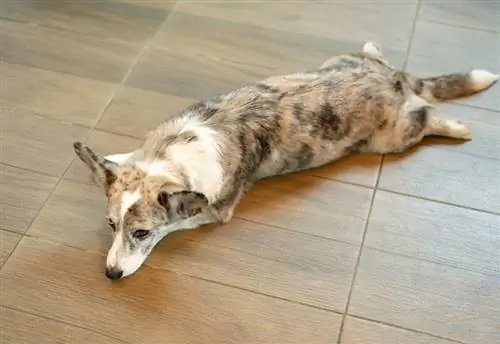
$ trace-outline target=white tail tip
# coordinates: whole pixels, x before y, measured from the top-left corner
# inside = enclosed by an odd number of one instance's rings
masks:
[[[500,76],[485,70],[475,69],[470,72],[469,73],[469,77],[472,83],[474,91],[479,91],[483,90],[487,88],[496,82],[500,77]]]

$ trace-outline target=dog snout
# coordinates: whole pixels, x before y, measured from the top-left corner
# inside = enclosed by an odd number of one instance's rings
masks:
[[[115,267],[107,267],[105,273],[106,277],[112,280],[116,280],[121,278],[123,276],[123,272],[122,270]]]

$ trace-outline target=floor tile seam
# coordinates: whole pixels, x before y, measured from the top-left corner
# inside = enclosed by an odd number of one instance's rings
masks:
[[[162,30],[163,26],[170,16],[171,12],[169,12],[165,18],[158,26],[156,30],[144,43],[140,50],[133,59],[129,66],[129,67],[123,76],[119,84],[115,88],[111,94],[107,102],[102,110],[100,114],[95,120],[93,125],[94,131],[98,129],[96,129],[108,109],[112,103],[119,90],[125,85],[133,70],[136,65],[141,61],[143,57],[149,50],[151,46],[158,36]]]
[[[384,155],[382,155],[379,165],[377,176],[371,200],[369,209],[367,213],[365,224],[357,258],[350,286],[344,313],[341,324],[337,344],[341,344],[343,332],[346,320],[346,314],[348,314],[351,300],[358,273],[364,246],[365,244],[367,234],[369,227],[370,219],[374,206],[376,196],[382,172],[382,168],[384,163]],[[413,40],[421,6],[421,0],[418,0],[417,7],[416,7],[410,34],[408,38],[408,43],[405,60],[402,69],[406,70],[407,65],[412,46]]]
[[[405,56],[405,60],[402,68],[403,70],[407,70],[408,63],[411,52],[413,45],[416,29],[419,18],[422,5],[422,0],[418,0],[415,14],[413,20],[412,27],[410,33],[408,44]]]
[[[351,282],[349,286],[349,290],[345,306],[345,310],[342,318],[341,325],[338,338],[337,340],[337,344],[341,344],[341,341],[346,319],[346,314],[348,314],[350,304],[359,269],[362,254],[365,242],[368,229],[369,221],[372,212],[375,199],[377,191],[377,186],[373,190],[370,205],[366,217],[363,230],[362,239],[359,248],[358,255],[357,255],[352,277]],[[381,167],[380,165],[377,180],[377,184],[380,177]],[[382,164],[382,161],[379,163]]]
[[[468,29],[466,30],[485,32],[500,35],[500,30],[496,30],[487,28],[477,27],[476,26],[460,24],[443,21],[438,20],[434,19],[430,19],[420,18],[421,21],[424,22],[436,24],[463,29]]]
[[[235,215],[234,218],[240,220],[250,223],[267,226],[269,227],[278,229],[296,234],[305,236],[305,237],[318,239],[323,240],[330,242],[334,242],[350,246],[354,248],[359,248],[359,243],[352,242],[345,240],[333,238],[317,234],[303,232],[295,229],[282,226],[268,223],[247,218],[241,216]]]
[[[264,292],[243,287],[220,281],[207,278],[188,273],[183,272],[180,270],[174,270],[159,268],[151,267],[149,268],[154,269],[171,272],[177,275],[184,276],[197,280],[203,281],[208,283],[217,285],[241,291],[250,293],[256,295],[265,297],[290,303],[301,306],[326,312],[340,316],[344,314],[340,311],[332,308],[323,307],[307,303],[307,302],[295,300],[285,297],[271,294]]]
[[[477,212],[496,216],[500,216],[500,212],[497,212],[469,206],[460,204],[427,197],[423,196],[416,195],[383,187],[377,186],[377,190],[388,193],[401,196],[405,196],[411,198],[440,204],[454,207],[458,208]]]
[[[455,264],[447,263],[428,258],[424,258],[388,250],[368,245],[365,243],[364,248],[372,251],[410,260],[416,262],[423,262],[446,268],[450,268],[478,275],[485,276],[492,278],[500,278],[500,270],[499,274],[471,269]],[[38,235],[31,234],[27,232],[18,232],[1,227],[0,230],[3,231],[20,236],[21,238],[32,238],[38,240],[45,241],[80,251],[103,256],[107,254],[101,251],[83,248],[79,246],[75,246],[65,242],[56,240]],[[227,249],[239,253],[258,258],[266,259],[275,262],[281,262],[277,259],[268,259],[257,254],[253,254],[229,245],[220,245],[216,243],[206,243],[188,238],[182,240],[185,240],[189,242],[198,243],[204,246],[209,246],[215,248]],[[359,249],[359,245],[330,238],[319,237],[319,239],[326,239],[326,240],[350,246]],[[314,235],[306,234],[308,233],[297,232],[298,234],[302,234],[308,237],[315,237]],[[164,269],[160,267],[155,267],[148,265],[151,268]],[[289,229],[277,227],[280,229],[287,230]],[[253,223],[251,220],[247,222]]]
[[[348,313],[346,316],[352,318],[366,321],[385,326],[391,327],[397,329],[428,336],[436,339],[445,340],[453,343],[462,344],[468,344],[468,343],[434,334],[428,332],[410,328],[375,319],[370,317],[353,314]]]
[[[24,232],[19,232],[11,229],[5,228],[7,227],[0,226],[0,232],[6,232],[12,234],[18,235],[18,236],[22,237],[24,236]]]
[[[364,249],[372,251],[389,255],[398,258],[403,258],[415,262],[419,262],[428,263],[437,266],[445,268],[449,268],[465,272],[490,278],[500,279],[500,268],[497,275],[492,272],[488,272],[480,271],[469,268],[463,267],[457,264],[447,263],[436,260],[429,258],[424,258],[402,253],[392,251],[367,245],[365,244]]]
[[[126,344],[133,344],[133,343],[125,341],[121,339],[111,336],[105,332],[97,331],[93,329],[83,326],[52,317],[40,314],[23,309],[11,306],[3,305],[5,304],[0,304],[0,308],[3,308],[22,313],[47,320],[61,324],[86,331],[103,336],[104,337]]]

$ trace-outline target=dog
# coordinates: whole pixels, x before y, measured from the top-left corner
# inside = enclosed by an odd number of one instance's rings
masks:
[[[114,235],[113,243],[107,255],[105,276],[113,281],[134,274],[142,265],[157,243],[169,233],[183,229],[193,229],[209,223],[225,223],[231,220],[235,208],[248,189],[259,179],[314,168],[332,162],[352,153],[362,152],[382,154],[399,153],[418,143],[426,136],[432,135],[470,141],[471,134],[467,127],[459,121],[440,119],[434,115],[434,108],[431,103],[469,96],[487,89],[497,81],[499,76],[484,70],[475,69],[469,72],[425,78],[419,78],[392,66],[384,59],[380,46],[374,42],[367,42],[359,52],[332,57],[315,70],[287,75],[275,76],[240,88],[232,92],[192,104],[148,133],[141,147],[132,152],[102,157],[78,141],[73,144],[76,155],[87,165],[107,196],[107,218]]]

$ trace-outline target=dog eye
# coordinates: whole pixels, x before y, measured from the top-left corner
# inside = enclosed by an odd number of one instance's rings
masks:
[[[133,237],[138,239],[142,239],[146,237],[150,234],[150,231],[144,230],[135,230],[132,235]]]
[[[107,221],[108,219],[108,224],[112,229],[114,232],[116,229],[116,225],[112,220],[108,218]]]

